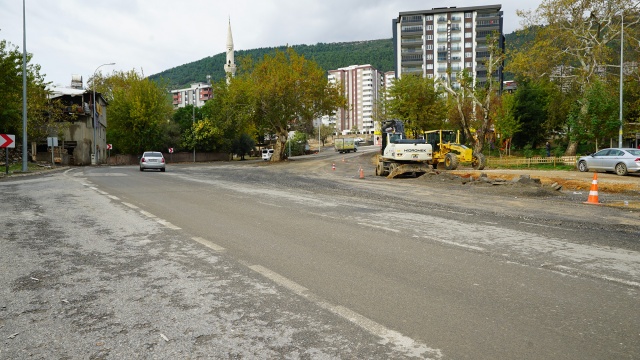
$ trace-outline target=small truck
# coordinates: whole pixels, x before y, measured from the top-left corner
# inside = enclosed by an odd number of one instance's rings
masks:
[[[355,152],[357,151],[357,146],[354,138],[336,138],[338,139],[334,139],[334,147],[336,152],[343,153],[348,153],[352,151]]]

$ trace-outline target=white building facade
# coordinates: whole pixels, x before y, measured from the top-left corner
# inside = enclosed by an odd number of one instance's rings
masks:
[[[211,85],[207,83],[200,82],[191,84],[189,88],[178,89],[171,91],[173,100],[172,103],[175,108],[181,108],[190,105],[194,105],[197,107],[202,107],[207,101],[213,97],[213,89]]]
[[[375,126],[374,117],[374,108],[377,101],[382,84],[382,74],[370,65],[354,65],[336,70],[330,70],[328,77],[330,83],[339,84],[347,101],[347,107],[338,110],[334,117],[330,117],[326,118],[325,123],[334,123],[337,132],[342,133],[354,132],[364,134],[373,134]]]
[[[447,69],[451,69],[453,87],[460,87],[456,80],[456,74],[464,69],[468,69],[475,77],[477,86],[482,86],[487,80],[488,76],[485,63],[489,56],[487,44],[487,36],[497,31],[499,35],[499,45],[504,51],[503,16],[500,5],[486,5],[488,6],[436,8],[429,10],[401,12],[397,18],[393,20],[393,35],[396,72],[398,79],[404,74],[415,74],[430,78],[447,79]],[[492,75],[498,83],[502,85],[502,68]]]

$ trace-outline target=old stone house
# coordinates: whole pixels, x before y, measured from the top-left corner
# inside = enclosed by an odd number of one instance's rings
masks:
[[[106,139],[107,117],[106,108],[108,104],[100,93],[95,93],[95,127],[92,115],[94,109],[93,92],[82,88],[81,85],[67,88],[59,87],[50,88],[50,99],[57,99],[61,101],[64,111],[65,119],[69,124],[63,135],[58,141],[58,145],[62,150],[59,156],[61,163],[71,165],[85,165],[105,163],[107,158],[107,144]],[[95,159],[92,160],[95,148]]]

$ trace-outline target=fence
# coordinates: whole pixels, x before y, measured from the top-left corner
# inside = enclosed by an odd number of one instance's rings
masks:
[[[197,152],[196,151],[195,162],[225,161],[231,160],[231,155],[227,153],[219,153]],[[137,165],[139,162],[139,156],[133,155],[111,155],[106,161],[108,165]],[[167,163],[177,163],[194,162],[194,157],[193,153],[187,152],[183,152],[170,154],[162,152]]]
[[[488,165],[499,166],[524,166],[529,167],[533,164],[551,164],[555,167],[557,165],[564,165],[575,166],[577,160],[577,156],[564,156],[560,157],[530,157],[532,158],[514,157],[488,158],[487,163]]]

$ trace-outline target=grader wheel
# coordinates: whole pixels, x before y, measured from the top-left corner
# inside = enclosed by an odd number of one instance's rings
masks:
[[[472,167],[476,170],[483,170],[486,166],[486,160],[485,156],[481,153],[475,153],[477,154],[473,154],[472,161]]]
[[[454,170],[458,167],[459,161],[459,160],[456,154],[452,153],[447,153],[445,156],[444,161],[445,169],[448,170]]]

